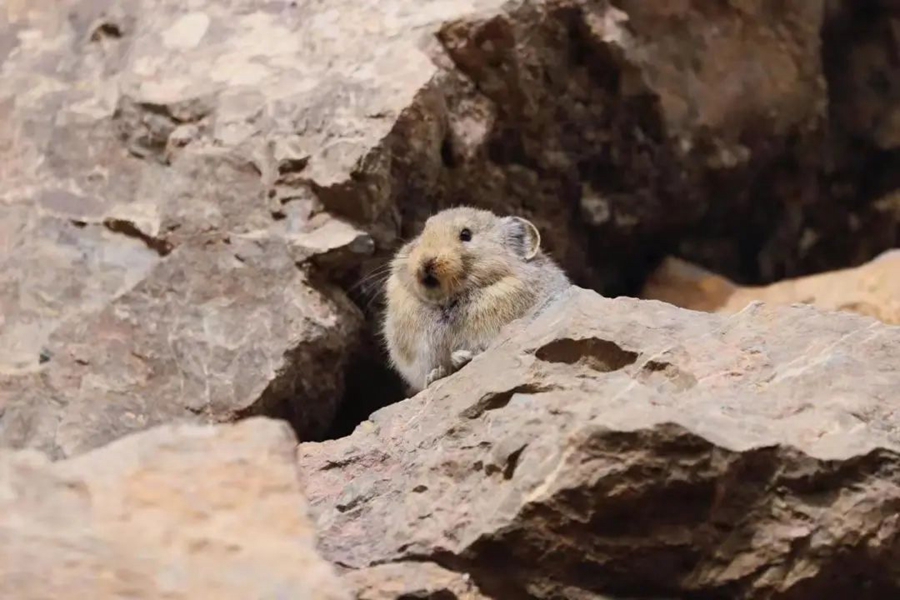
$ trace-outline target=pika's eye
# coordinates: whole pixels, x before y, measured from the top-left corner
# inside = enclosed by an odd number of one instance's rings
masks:
[[[463,228],[460,232],[459,239],[464,242],[469,242],[472,238],[472,232],[467,228]]]

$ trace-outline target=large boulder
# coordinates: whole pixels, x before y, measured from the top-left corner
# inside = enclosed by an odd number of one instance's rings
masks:
[[[693,312],[655,301],[605,298],[575,287],[531,323],[513,323],[488,350],[467,366],[412,398],[379,411],[348,437],[322,443],[302,443],[298,452],[301,479],[321,535],[320,548],[326,558],[347,568],[364,569],[384,563],[431,562],[457,573],[466,573],[491,598],[671,597],[794,599],[887,598],[900,592],[900,518],[900,413],[895,402],[900,385],[900,329],[862,316],[821,312],[810,306],[778,307],[753,303],[734,316]]]
[[[312,600],[348,600],[351,596],[334,571],[315,551],[315,536],[296,477],[293,456],[295,437],[285,424],[259,418],[236,425],[210,426],[166,426],[119,440],[106,447],[69,460],[52,463],[35,451],[0,451],[0,597],[27,600],[70,597],[100,600],[213,598],[243,600],[254,598],[300,598]]]
[[[75,316],[60,324],[42,346],[48,362],[40,372],[5,377],[0,404],[0,442],[14,446],[39,448],[56,457],[76,454],[126,434],[172,420],[215,422],[262,413],[289,419],[304,436],[321,435],[329,426],[341,397],[344,364],[360,323],[354,306],[337,294],[325,295],[313,288],[279,240],[234,240],[230,243],[217,243],[199,251],[178,248],[140,282],[96,312]]]
[[[640,279],[648,263],[686,237],[681,249],[729,272],[740,271],[743,261],[757,265],[761,246],[794,225],[795,214],[783,215],[783,207],[815,196],[828,98],[820,61],[823,2],[777,4],[754,1],[708,9],[707,2],[601,2],[566,0],[559,2],[477,3],[480,13],[458,15],[437,29],[438,48],[431,40],[425,47],[439,68],[384,143],[389,154],[374,153],[361,168],[356,186],[375,198],[362,206],[399,206],[403,236],[411,234],[428,214],[447,205],[470,203],[527,216],[542,230],[547,247],[578,281],[609,291],[623,291]],[[799,247],[773,243],[765,275],[777,275],[782,263],[797,269]],[[329,188],[323,198],[337,211],[347,205],[345,187],[339,195]],[[760,240],[756,248],[747,248],[746,239]]]

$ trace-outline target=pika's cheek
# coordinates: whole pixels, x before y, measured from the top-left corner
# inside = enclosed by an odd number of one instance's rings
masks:
[[[490,278],[507,275],[511,270],[509,260],[505,260],[498,254],[487,255],[482,259],[473,262],[471,266],[472,273],[482,278]]]

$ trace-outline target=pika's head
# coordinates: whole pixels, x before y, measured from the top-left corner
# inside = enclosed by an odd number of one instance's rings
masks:
[[[444,210],[427,219],[421,234],[399,251],[392,265],[392,272],[404,286],[422,301],[438,305],[450,302],[461,295],[490,285],[515,273],[517,268],[535,258],[540,252],[540,234],[532,223],[520,217],[499,217],[489,211],[465,207]]]

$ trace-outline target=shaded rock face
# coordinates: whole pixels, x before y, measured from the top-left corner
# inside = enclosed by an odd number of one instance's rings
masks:
[[[900,48],[900,5],[891,0],[866,2],[833,1],[833,16],[824,34],[829,38],[833,55],[829,56],[828,73],[833,86],[831,107],[835,124],[854,136],[881,150],[892,150],[900,148],[900,66],[897,59]]]
[[[856,2],[844,0],[829,0],[829,15],[822,30],[824,71],[829,83],[829,108],[830,142],[823,150],[827,160],[821,193],[832,200],[826,204],[819,203],[819,210],[808,215],[806,225],[798,235],[809,269],[804,274],[836,268],[833,259],[844,256],[844,266],[862,264],[886,248],[900,246],[900,207],[895,193],[900,187],[900,113],[897,108],[897,100],[900,96],[900,63],[897,59],[900,45],[900,11],[895,0]]]
[[[389,158],[370,158],[359,186],[380,190],[401,210],[403,236],[413,235],[428,214],[444,206],[468,202],[526,216],[542,230],[547,247],[576,280],[613,293],[631,289],[652,261],[700,222],[729,247],[703,256],[730,271],[742,271],[742,259],[756,263],[761,245],[780,221],[784,205],[812,191],[827,101],[820,63],[821,2],[772,6],[758,1],[711,10],[703,3],[569,2],[511,4],[507,11],[460,17],[437,30],[438,48],[428,48],[440,68],[388,137]],[[710,243],[694,240],[684,251],[699,253]],[[790,260],[796,249],[780,248],[777,260]],[[742,237],[729,243],[739,227]],[[744,247],[751,237],[758,247]]]
[[[402,561],[428,561],[471,576],[483,593],[496,598],[586,598],[605,593],[623,597],[800,598],[890,597],[900,588],[896,559],[900,538],[896,513],[900,500],[898,416],[891,400],[900,388],[900,330],[864,317],[822,313],[810,307],[780,308],[755,304],[732,316],[689,312],[658,302],[604,298],[575,287],[530,324],[514,323],[489,350],[463,369],[411,399],[378,411],[348,438],[298,447],[300,474],[321,534],[320,548],[327,559],[353,569]]]
[[[884,253],[871,262],[858,267],[775,283],[768,286],[754,287],[737,286],[727,279],[688,263],[671,257],[666,260],[649,276],[641,295],[644,298],[664,301],[687,309],[729,313],[738,312],[751,303],[757,301],[785,305],[804,303],[829,311],[837,310],[853,312],[873,317],[890,324],[900,325],[900,251],[893,250]]]
[[[333,570],[315,551],[315,537],[295,475],[292,451],[295,439],[286,424],[254,418],[238,425],[214,427],[168,426],[133,436],[74,459],[52,463],[34,451],[0,452],[0,597],[27,600],[66,597],[106,599],[119,598],[214,598],[233,599],[290,597],[320,600],[348,600],[352,598]]]

